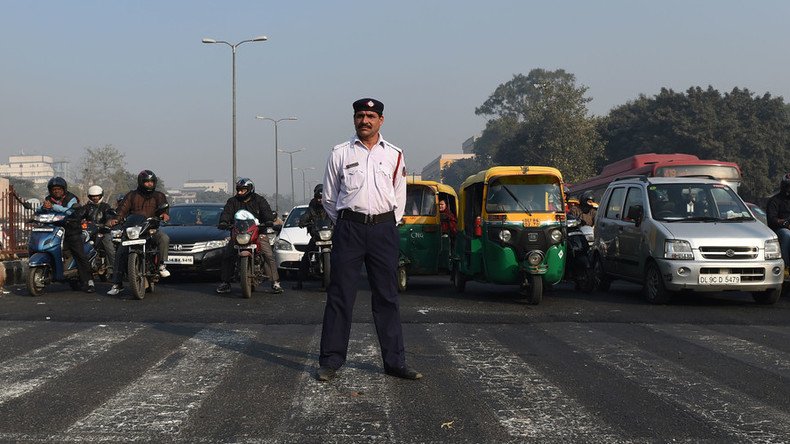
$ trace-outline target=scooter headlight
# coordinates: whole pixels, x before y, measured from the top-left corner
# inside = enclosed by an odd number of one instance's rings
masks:
[[[511,241],[512,235],[512,234],[510,230],[501,230],[499,233],[499,237],[501,241],[506,243]]]
[[[236,240],[237,244],[241,245],[245,245],[249,243],[251,239],[251,234],[247,233],[241,233],[243,234],[239,234],[236,236]]]
[[[321,229],[323,230],[319,230],[318,234],[321,241],[327,241],[331,239],[332,237],[332,230],[328,229]]]
[[[126,228],[126,235],[128,239],[133,239],[131,240],[137,239],[139,238],[141,231],[141,227],[133,226],[135,227],[130,227]]]

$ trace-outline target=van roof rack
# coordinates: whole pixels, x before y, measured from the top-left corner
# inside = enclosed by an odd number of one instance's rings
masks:
[[[703,178],[707,179],[718,180],[717,178],[711,175],[705,174],[689,174],[687,175],[683,175],[677,176],[675,177],[694,178]]]
[[[619,177],[614,179],[613,182],[620,181],[624,180],[637,179],[643,182],[648,182],[648,177],[645,175],[628,175],[630,176],[625,176]]]

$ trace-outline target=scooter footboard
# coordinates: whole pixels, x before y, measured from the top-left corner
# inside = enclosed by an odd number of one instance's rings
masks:
[[[35,253],[29,257],[28,262],[28,267],[35,267],[48,266],[52,265],[52,256],[46,253],[42,253],[38,252],[40,253]]]

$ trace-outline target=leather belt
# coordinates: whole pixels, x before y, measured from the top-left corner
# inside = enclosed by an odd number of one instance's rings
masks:
[[[346,209],[342,209],[339,214],[339,219],[342,219],[364,224],[372,225],[387,222],[395,222],[394,211],[373,215],[369,215]]]

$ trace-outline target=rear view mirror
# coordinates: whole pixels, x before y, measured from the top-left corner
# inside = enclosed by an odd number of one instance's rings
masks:
[[[630,221],[635,222],[636,226],[640,225],[642,220],[644,211],[642,205],[634,205],[629,207],[626,218]]]
[[[159,215],[163,214],[168,210],[170,206],[168,203],[165,203],[156,208],[156,214]]]

